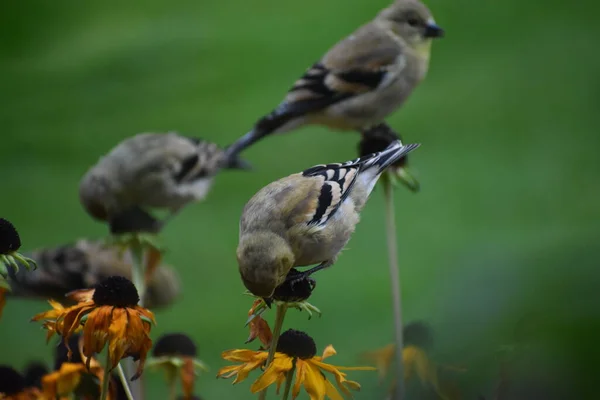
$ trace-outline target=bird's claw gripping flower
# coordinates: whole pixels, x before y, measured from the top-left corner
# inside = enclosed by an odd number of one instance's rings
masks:
[[[92,356],[100,352],[108,344],[110,363],[110,370],[114,369],[122,358],[131,356],[135,360],[139,360],[138,369],[132,380],[137,379],[142,373],[147,353],[153,344],[149,336],[151,326],[156,323],[152,312],[137,305],[139,298],[136,288],[128,279],[120,276],[112,276],[99,283],[93,291],[81,294],[81,302],[71,307],[65,308],[56,302],[50,301],[53,309],[32,317],[34,321],[45,320],[44,327],[61,335],[64,339],[69,350],[69,358],[71,354],[68,340],[83,324],[83,355],[88,358],[88,367]]]
[[[393,142],[398,140],[402,140],[399,134],[392,129],[389,125],[382,123],[362,132],[362,138],[358,145],[358,152],[361,157],[365,155],[382,151]],[[386,170],[382,176],[382,180],[389,182],[392,186],[396,186],[398,180],[414,193],[420,191],[420,183],[412,174],[408,165],[408,154],[393,164]]]
[[[296,371],[292,391],[292,399],[296,399],[299,395],[302,385],[313,399],[324,399],[326,396],[331,399],[341,399],[338,389],[350,397],[350,390],[360,390],[360,384],[346,379],[346,374],[340,370],[375,370],[371,367],[341,367],[328,364],[322,361],[327,358],[337,353],[331,345],[327,346],[321,356],[316,356],[317,349],[314,340],[306,333],[290,329],[280,336],[274,358],[271,363],[251,386],[251,393],[258,393],[276,382],[278,391],[281,385],[285,381],[287,374],[295,368]],[[235,376],[234,384],[245,380],[251,371],[263,367],[268,357],[268,352],[264,351],[238,350],[223,351],[222,357],[226,360],[241,363],[237,365],[223,367],[218,373],[216,377],[229,378]],[[326,377],[325,372],[332,374],[335,381],[336,386]]]
[[[208,371],[206,364],[197,358],[197,347],[190,337],[181,333],[164,334],[157,340],[153,350],[153,356],[147,361],[147,366],[151,368],[160,368],[164,370],[167,376],[168,382],[173,382],[179,372],[185,398],[192,398],[194,389],[195,377],[198,376],[200,371]]]
[[[8,278],[8,266],[12,267],[14,273],[18,272],[20,264],[28,269],[34,269],[38,267],[35,261],[18,253],[18,251],[21,246],[21,242],[19,234],[13,224],[4,218],[0,218],[0,274],[4,279]]]

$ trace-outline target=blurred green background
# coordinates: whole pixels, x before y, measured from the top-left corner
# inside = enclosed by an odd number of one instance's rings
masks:
[[[468,368],[456,376],[465,398],[492,397],[504,355],[521,355],[523,336],[540,350],[524,379],[581,391],[593,385],[599,323],[600,196],[598,119],[600,54],[596,49],[600,30],[594,9],[561,2],[430,0],[428,4],[448,36],[435,43],[429,75],[407,104],[388,121],[408,140],[424,144],[410,159],[423,187],[416,196],[399,187],[396,197],[405,321],[424,319],[435,327],[435,360]],[[78,202],[78,182],[89,166],[121,140],[138,132],[174,130],[228,145],[279,102],[293,81],[332,44],[372,17],[387,1],[188,1],[102,2],[10,0],[0,3],[0,47],[1,213],[20,230],[25,250],[67,243],[78,237],[102,238],[107,229],[87,216]],[[243,295],[235,261],[238,221],[243,204],[261,187],[275,179],[319,163],[354,159],[359,135],[336,133],[315,127],[264,140],[243,154],[255,167],[254,173],[224,172],[206,201],[189,207],[164,232],[167,262],[177,267],[185,289],[173,309],[159,312],[153,338],[166,331],[184,331],[193,336],[212,371],[199,379],[198,392],[207,399],[251,399],[246,383],[233,387],[230,381],[214,380],[222,349],[243,348],[248,331],[243,327],[251,300]],[[340,353],[331,361],[339,365],[359,365],[359,353],[392,342],[391,300],[385,243],[382,190],[375,191],[355,235],[335,267],[318,275],[318,285],[311,301],[323,310],[323,317],[308,321],[305,314],[291,311],[285,325],[310,332],[320,350],[332,342]],[[29,360],[51,357],[39,326],[28,322],[32,315],[47,308],[43,302],[9,299],[0,326],[0,362],[22,366]],[[381,399],[385,391],[372,371],[352,373],[365,387],[356,398]],[[145,374],[151,400],[166,398],[166,388],[158,374]]]

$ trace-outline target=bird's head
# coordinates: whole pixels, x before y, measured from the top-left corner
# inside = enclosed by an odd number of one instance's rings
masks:
[[[244,235],[240,238],[240,242],[237,249],[237,257],[241,278],[246,288],[255,295],[266,298],[270,297],[273,293],[276,287],[283,283],[290,269],[294,266],[295,258],[291,248],[287,242],[282,237],[271,232],[252,232]]]
[[[380,12],[376,18],[376,21],[383,24],[395,34],[405,41],[408,45],[417,50],[429,49],[432,39],[435,38],[443,37],[444,31],[434,21],[431,11],[422,3],[418,0],[397,0],[392,4]]]

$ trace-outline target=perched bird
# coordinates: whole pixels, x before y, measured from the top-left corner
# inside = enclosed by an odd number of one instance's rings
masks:
[[[215,175],[222,169],[249,169],[250,165],[234,156],[228,156],[215,144],[199,139],[187,137],[174,132],[167,133],[142,133],[122,141],[86,173],[80,183],[79,192],[81,202],[89,214],[96,219],[111,223],[123,213],[131,213],[134,218],[146,225],[151,225],[153,221],[145,211],[151,208],[168,209],[172,216],[190,202],[202,200],[208,193]],[[147,230],[153,231],[151,226]]]
[[[76,242],[54,248],[39,249],[25,254],[37,262],[38,267],[34,272],[21,269],[16,273],[12,270],[8,273],[11,290],[7,295],[19,297],[63,300],[66,293],[79,289],[93,288],[95,284],[112,275],[120,275],[131,279],[131,268],[132,260],[130,252],[126,252],[121,255],[117,248],[105,245],[102,241],[93,241],[79,238]],[[165,265],[160,265],[149,280],[144,300],[147,307],[154,308],[166,307],[174,302],[180,292],[180,281],[174,269]]]
[[[239,226],[239,244],[237,250],[239,269],[243,283],[254,295],[269,298],[277,287],[288,279],[299,280],[321,269],[331,266],[352,235],[359,220],[359,215],[378,179],[385,169],[402,157],[419,146],[418,144],[403,145],[397,140],[384,151],[343,163],[319,165],[281,179],[268,185],[255,194],[244,207]],[[312,265],[319,264],[303,273],[288,274],[292,268]]]
[[[297,81],[288,92],[282,103],[272,112],[259,120],[252,130],[227,149],[228,154],[237,154],[260,139],[272,133],[284,133],[305,125],[314,124],[323,125],[335,130],[351,130],[367,132],[370,127],[379,123],[401,106],[414,89],[425,77],[428,69],[432,39],[443,36],[444,32],[435,22],[429,9],[418,0],[398,0],[381,11],[375,18],[335,45]]]

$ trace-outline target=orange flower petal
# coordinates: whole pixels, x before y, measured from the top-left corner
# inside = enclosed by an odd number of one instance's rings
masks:
[[[296,399],[299,395],[302,384],[304,381],[306,373],[306,362],[300,359],[296,360],[296,372],[295,383],[292,389],[292,399]]]
[[[182,384],[183,393],[186,398],[191,398],[194,390],[195,376],[196,376],[195,372],[194,361],[192,358],[187,357],[184,359],[184,363],[180,371],[181,382]]]
[[[3,287],[0,287],[0,319],[2,316],[3,309],[6,303],[6,295],[7,289]]]
[[[336,354],[338,354],[332,345],[328,345],[324,350],[322,355],[321,360],[323,360],[327,358]]]
[[[93,289],[82,289],[74,290],[65,294],[65,298],[66,297],[79,303],[93,301],[93,297],[95,290],[95,289],[91,288]]]
[[[250,333],[246,343],[249,343],[253,341],[258,337],[260,341],[266,349],[270,346],[272,339],[272,333],[267,321],[260,316],[256,316],[249,324]]]

